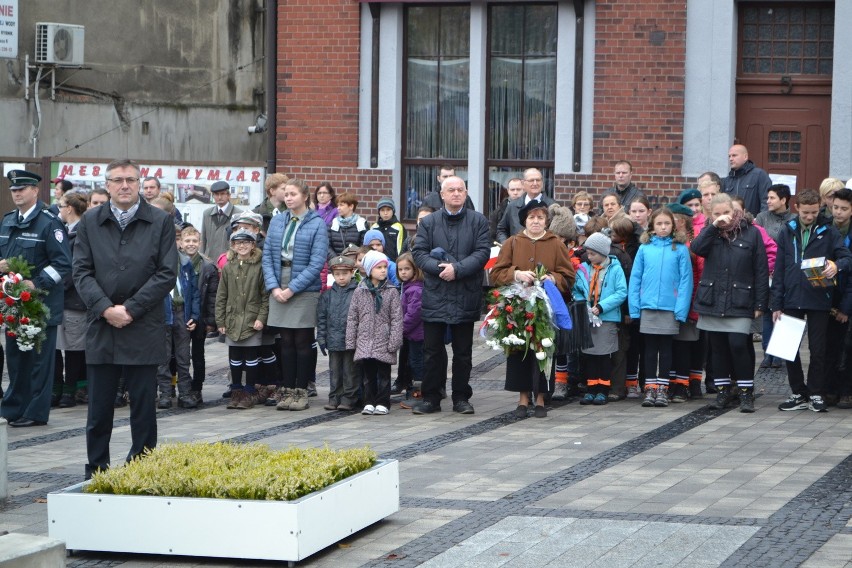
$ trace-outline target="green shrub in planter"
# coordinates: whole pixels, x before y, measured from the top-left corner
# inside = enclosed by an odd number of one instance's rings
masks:
[[[321,489],[373,466],[377,455],[367,447],[347,450],[332,450],[327,447],[306,449],[292,448],[285,451],[273,451],[261,444],[204,443],[203,442],[163,444],[123,467],[110,469],[96,473],[83,491],[90,493],[263,500],[293,500]]]

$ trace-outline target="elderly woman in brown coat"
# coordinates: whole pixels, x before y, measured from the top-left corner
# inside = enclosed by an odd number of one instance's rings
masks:
[[[541,263],[548,272],[545,278],[551,280],[563,294],[569,293],[574,284],[575,272],[569,256],[569,250],[559,237],[546,230],[548,219],[547,204],[532,200],[519,211],[519,219],[524,229],[504,242],[496,263],[491,272],[492,282],[498,286],[518,282],[531,285],[535,278],[535,268]],[[507,357],[505,390],[519,393],[519,403],[515,412],[518,417],[526,417],[528,408],[530,390],[536,393],[534,417],[545,418],[544,394],[547,390],[547,377],[539,370],[537,360],[532,352],[528,352],[525,358],[524,353],[513,353]]]

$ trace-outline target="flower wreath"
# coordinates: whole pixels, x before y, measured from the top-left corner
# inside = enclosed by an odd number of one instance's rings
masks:
[[[46,335],[46,323],[50,315],[49,309],[39,298],[45,295],[45,291],[35,288],[30,288],[25,281],[31,277],[34,266],[30,264],[22,257],[13,257],[6,260],[10,271],[0,278],[0,314],[6,329],[7,337],[16,339],[18,347],[21,351],[29,351],[35,349],[39,354]]]
[[[541,371],[547,373],[555,350],[556,326],[554,322],[549,298],[542,285],[542,280],[547,273],[546,268],[540,264],[535,268],[535,280],[532,286],[517,282],[490,290],[487,296],[489,310],[480,328],[480,335],[486,338],[486,344],[497,350],[503,350],[506,355],[523,350],[524,357],[531,349],[534,353]]]

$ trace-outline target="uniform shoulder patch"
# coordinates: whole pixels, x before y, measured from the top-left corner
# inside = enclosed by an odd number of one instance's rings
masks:
[[[61,229],[56,229],[53,234],[57,242],[63,242],[64,240],[65,235],[63,230]]]

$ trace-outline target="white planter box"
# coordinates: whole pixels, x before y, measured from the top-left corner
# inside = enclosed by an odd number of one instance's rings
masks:
[[[112,495],[82,493],[82,483],[48,495],[49,537],[65,541],[66,549],[168,555],[298,561],[398,511],[399,507],[399,469],[397,460],[378,461],[374,467],[336,483],[322,490],[293,501],[271,501]]]

